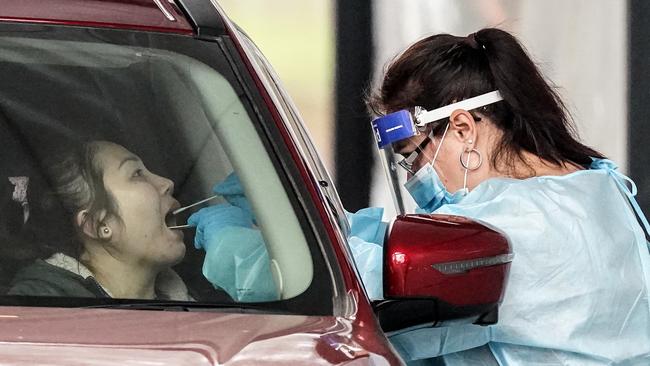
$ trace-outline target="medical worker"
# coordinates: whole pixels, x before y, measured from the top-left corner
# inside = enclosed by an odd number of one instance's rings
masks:
[[[428,37],[413,44],[389,65],[379,88],[369,101],[370,108],[382,116],[373,122],[379,147],[392,149],[405,157],[400,163],[407,176],[405,187],[423,212],[459,215],[471,218],[497,228],[509,237],[514,252],[507,287],[496,325],[485,327],[471,325],[413,329],[392,334],[391,342],[407,361],[443,355],[447,364],[554,365],[650,365],[650,305],[648,300],[649,262],[647,235],[648,224],[634,198],[636,188],[631,180],[617,171],[615,165],[596,151],[579,142],[560,99],[513,36],[499,29],[483,29],[465,38],[442,34]],[[381,282],[381,267],[363,276],[366,283]]]
[[[487,364],[514,365],[650,365],[650,304],[648,300],[649,254],[646,236],[648,225],[634,198],[637,189],[629,179],[617,171],[613,163],[577,140],[562,102],[545,80],[514,37],[498,29],[485,29],[464,38],[437,34],[413,44],[388,67],[381,86],[368,103],[381,117],[373,121],[378,145],[403,155],[407,189],[419,207],[418,212],[463,215],[497,228],[508,236],[515,254],[497,325],[487,327],[463,325],[434,328],[412,328],[390,334],[391,342],[407,361],[417,362],[443,355],[446,364],[474,365]],[[370,298],[381,298],[382,245],[386,226],[380,222],[381,210],[370,208],[349,216],[353,232],[348,241]],[[192,221],[208,243],[212,238],[208,216],[199,214]]]

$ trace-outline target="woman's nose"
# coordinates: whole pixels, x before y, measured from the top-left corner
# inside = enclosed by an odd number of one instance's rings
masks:
[[[156,180],[157,178],[158,182],[159,189],[162,195],[172,195],[174,190],[174,183],[170,179],[156,175]]]

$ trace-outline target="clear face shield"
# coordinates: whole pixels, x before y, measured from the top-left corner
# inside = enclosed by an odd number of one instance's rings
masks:
[[[391,196],[398,214],[403,214],[414,211],[415,204],[403,186],[407,179],[407,174],[415,174],[417,169],[414,164],[419,155],[432,140],[431,135],[420,141],[409,155],[403,156],[394,152],[394,144],[422,134],[426,129],[427,124],[447,118],[456,110],[462,109],[467,111],[485,106],[503,100],[498,90],[467,99],[429,111],[415,106],[413,114],[408,110],[400,110],[375,119],[371,123],[378,149],[380,161],[388,182]]]

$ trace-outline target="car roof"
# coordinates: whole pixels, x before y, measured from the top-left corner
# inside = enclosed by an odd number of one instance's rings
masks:
[[[50,0],[46,1],[38,0],[0,0],[0,21],[21,22],[83,26],[115,28],[176,33],[190,35],[194,34],[193,26],[181,9],[183,3],[194,3],[198,1],[178,1],[178,5],[174,0]],[[210,0],[205,0],[205,3],[210,4]],[[213,7],[213,12],[217,15]]]

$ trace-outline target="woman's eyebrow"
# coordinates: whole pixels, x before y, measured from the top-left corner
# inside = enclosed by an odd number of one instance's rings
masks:
[[[137,156],[131,155],[122,160],[119,165],[118,168],[119,169],[125,164],[130,161],[136,162],[136,163],[141,161]]]

